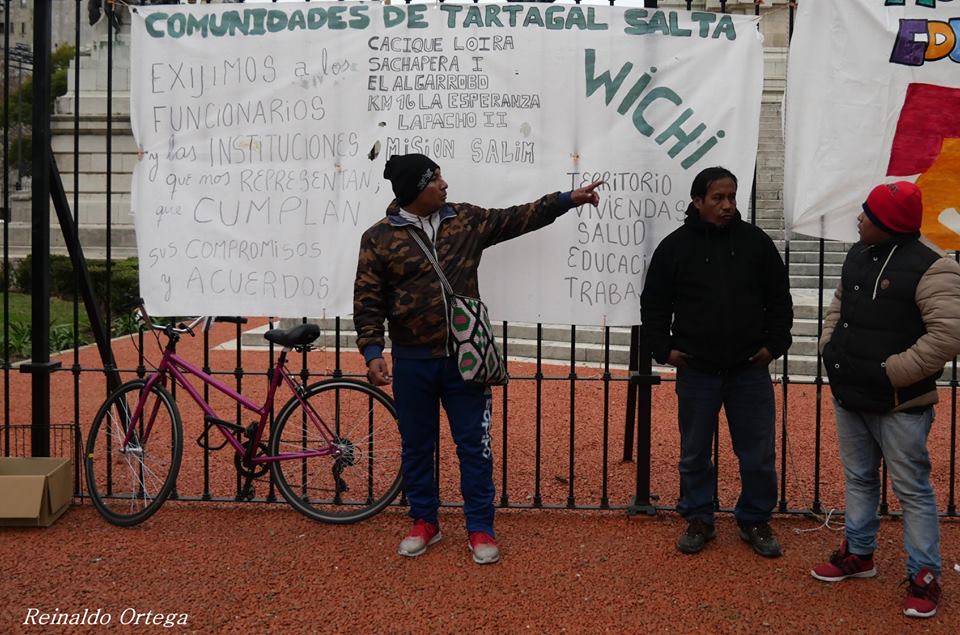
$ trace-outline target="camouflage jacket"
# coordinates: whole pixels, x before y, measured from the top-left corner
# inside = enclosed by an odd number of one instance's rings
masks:
[[[357,333],[357,346],[368,361],[381,356],[384,345],[384,320],[388,322],[395,357],[399,348],[416,347],[423,349],[418,356],[443,357],[447,355],[447,303],[439,278],[421,249],[409,234],[410,230],[418,232],[429,247],[430,241],[419,228],[401,216],[394,200],[386,209],[386,217],[368,229],[362,236],[354,292],[354,321]],[[552,193],[534,202],[502,209],[484,209],[465,203],[446,204],[441,210],[439,227],[434,245],[438,261],[455,293],[479,298],[477,274],[482,252],[485,248],[546,226],[573,206],[570,193]]]

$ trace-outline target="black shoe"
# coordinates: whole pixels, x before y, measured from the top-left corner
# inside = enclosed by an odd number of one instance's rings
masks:
[[[701,520],[697,519],[690,522],[686,530],[677,540],[677,546],[678,550],[686,554],[694,554],[700,552],[704,547],[707,542],[715,538],[715,530],[713,525],[708,524]]]
[[[740,526],[740,536],[742,540],[750,544],[755,552],[762,556],[770,558],[778,557],[782,555],[781,547],[768,523],[765,522],[747,526]]]

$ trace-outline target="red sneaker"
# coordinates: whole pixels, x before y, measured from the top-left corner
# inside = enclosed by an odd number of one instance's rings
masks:
[[[468,540],[468,546],[472,554],[474,562],[478,564],[489,564],[497,562],[500,556],[499,549],[495,540],[491,535],[484,532],[470,532]]]
[[[829,561],[818,565],[811,571],[811,575],[816,579],[828,582],[835,582],[850,578],[865,578],[874,577],[877,572],[872,559],[866,560],[849,552],[846,539],[844,540],[839,549],[832,554]]]
[[[426,552],[428,546],[432,545],[441,540],[442,536],[438,525],[434,524],[422,519],[418,519],[414,523],[413,527],[407,536],[401,541],[398,551],[399,555],[410,557],[416,557]]]
[[[904,602],[904,615],[912,617],[927,618],[934,616],[937,611],[937,607],[941,594],[941,589],[935,575],[928,568],[922,568],[913,579],[908,578],[905,582],[908,586],[907,595]]]

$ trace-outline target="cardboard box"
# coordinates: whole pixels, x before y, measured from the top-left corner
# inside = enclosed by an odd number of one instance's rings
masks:
[[[0,526],[37,527],[48,527],[67,511],[72,501],[73,491],[73,471],[71,458],[44,458],[0,457]]]

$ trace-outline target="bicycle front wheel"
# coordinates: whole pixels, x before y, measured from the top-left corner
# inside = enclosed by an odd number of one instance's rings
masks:
[[[271,433],[270,454],[276,457],[290,457],[270,463],[276,484],[286,500],[297,510],[313,519],[330,523],[352,523],[371,517],[393,501],[401,489],[400,467],[401,445],[395,407],[389,396],[371,385],[344,379],[331,379],[308,386],[302,398],[306,406],[296,397],[287,402],[277,417]],[[326,455],[301,458],[296,454],[330,450]]]
[[[183,447],[181,418],[175,402],[167,390],[157,384],[144,394],[145,380],[135,380],[122,385],[107,398],[94,419],[86,446],[85,471],[88,491],[96,509],[107,520],[115,525],[131,526],[142,522],[155,513],[171,493],[180,465]],[[139,416],[133,417],[141,396],[144,403]],[[123,443],[127,430],[133,427],[129,442]]]

